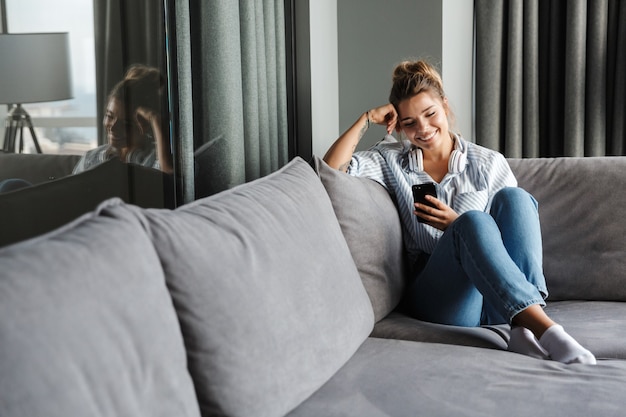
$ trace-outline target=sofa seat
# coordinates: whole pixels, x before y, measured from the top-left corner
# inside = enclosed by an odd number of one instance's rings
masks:
[[[568,300],[566,301],[550,301],[546,307],[548,315],[566,328],[568,332],[582,344],[594,353],[597,359],[626,359],[626,303],[611,301],[594,301]],[[511,328],[507,325],[498,325],[467,328],[426,322],[409,317],[396,311],[376,323],[371,337],[412,341],[448,344],[506,350]]]
[[[626,303],[615,301],[586,301],[569,300],[565,301],[553,301],[548,303],[546,310],[550,317],[564,326],[564,328],[584,346],[594,353],[597,359],[607,359],[611,358],[626,359]]]
[[[568,332],[583,345],[593,352],[597,359],[626,359],[626,303],[611,301],[594,301],[568,300],[566,301],[549,301],[546,307],[548,315],[566,328]],[[498,325],[467,328],[426,322],[409,317],[395,310],[376,324],[370,337],[448,344],[506,350],[511,328],[507,325]]]
[[[537,360],[523,355],[472,347],[372,338],[368,338],[352,358],[318,391],[287,416],[304,417],[367,416],[371,417],[410,416],[470,416],[481,417],[486,415],[533,416],[547,415],[568,417],[581,415],[610,417],[624,415],[626,399],[619,394],[626,385],[626,361],[617,360],[605,361],[600,360],[596,366],[576,365],[565,365],[557,362]]]
[[[423,342],[451,344],[495,349],[506,350],[509,336],[509,326],[503,325],[476,327],[464,327],[436,324],[415,319],[398,312],[393,312],[375,324],[371,337]]]

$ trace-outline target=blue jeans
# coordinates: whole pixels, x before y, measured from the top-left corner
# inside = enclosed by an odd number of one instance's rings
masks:
[[[542,264],[542,245],[537,203],[529,193],[519,188],[505,188],[494,196],[490,212],[470,211],[461,215],[447,229],[423,268],[408,289],[404,305],[407,313],[418,319],[437,323],[469,327],[492,324],[510,323],[514,316],[529,306],[536,304],[544,306],[547,293]]]

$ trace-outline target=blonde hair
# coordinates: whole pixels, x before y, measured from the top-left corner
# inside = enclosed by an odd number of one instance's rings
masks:
[[[406,60],[397,65],[393,72],[392,80],[393,82],[389,98],[389,102],[398,110],[399,103],[403,101],[411,98],[423,92],[428,92],[441,100],[445,107],[450,124],[453,124],[454,118],[451,110],[446,102],[446,96],[444,91],[442,78],[436,68],[425,60],[418,60],[412,61]]]

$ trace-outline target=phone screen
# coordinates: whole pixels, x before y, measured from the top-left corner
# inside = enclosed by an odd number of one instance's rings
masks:
[[[427,205],[433,207],[433,204],[427,201],[425,198],[426,195],[430,195],[436,198],[437,196],[435,183],[425,183],[423,184],[416,184],[412,186],[413,195],[414,199],[414,202]],[[421,217],[417,216],[419,222],[425,222]]]

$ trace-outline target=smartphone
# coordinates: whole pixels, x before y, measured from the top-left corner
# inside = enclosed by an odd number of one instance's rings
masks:
[[[412,190],[415,204],[416,203],[424,204],[433,207],[435,206],[424,198],[426,195],[430,195],[436,198],[437,196],[435,183],[425,183],[423,184],[416,184],[412,186]],[[418,216],[418,222],[424,222],[425,220]]]

